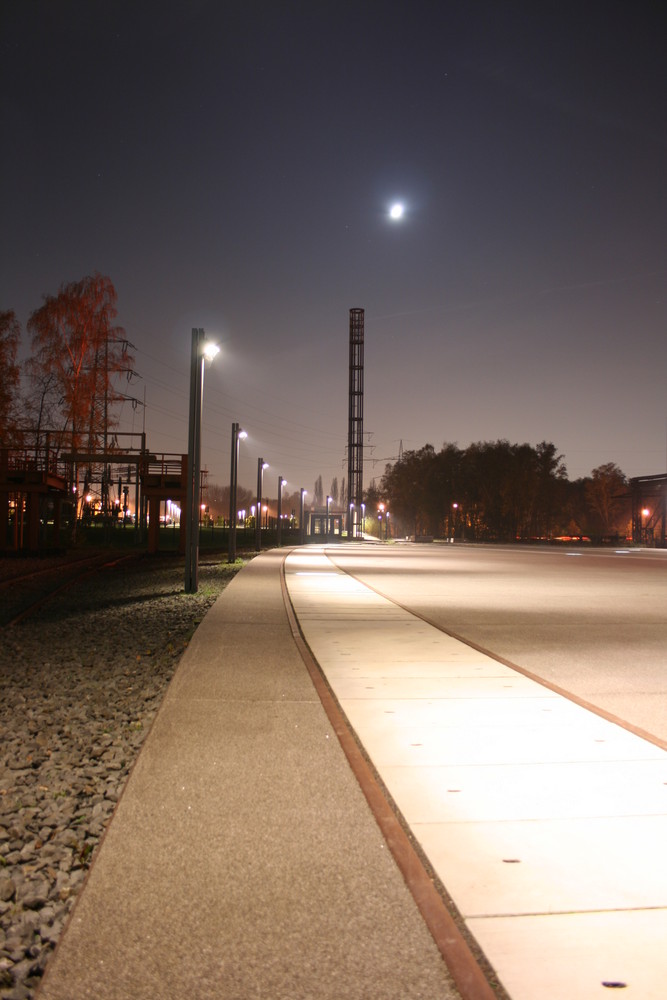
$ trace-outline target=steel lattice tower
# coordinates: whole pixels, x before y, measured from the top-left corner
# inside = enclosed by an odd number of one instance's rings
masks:
[[[347,517],[348,538],[362,535],[361,507],[363,500],[363,403],[364,381],[364,309],[354,307],[350,310],[349,329],[349,408],[348,443]]]

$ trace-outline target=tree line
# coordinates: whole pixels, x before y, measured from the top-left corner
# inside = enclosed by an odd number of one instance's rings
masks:
[[[396,463],[387,465],[378,487],[375,483],[366,491],[367,514],[372,516],[381,502],[389,509],[393,534],[401,536],[425,536],[499,542],[543,540],[566,536],[598,540],[626,536],[630,531],[631,509],[627,478],[614,463],[607,463],[593,470],[590,476],[573,481],[568,479],[563,457],[552,443],[544,441],[535,446],[499,440],[492,442],[477,442],[464,449],[447,442],[438,452],[429,443],[417,450],[406,451]]]
[[[386,466],[384,475],[365,492],[368,526],[381,502],[389,510],[393,534],[464,538],[481,541],[507,541],[551,538],[564,536],[600,539],[627,535],[631,516],[627,477],[613,462],[598,467],[586,478],[569,481],[563,459],[554,444],[544,441],[535,446],[501,441],[472,443],[466,450],[447,442],[437,452],[431,444],[404,453],[397,462]],[[119,379],[132,380],[134,359],[123,329],[116,325],[116,291],[110,279],[98,273],[61,286],[56,295],[47,295],[30,316],[26,327],[31,339],[31,352],[23,364],[18,361],[22,330],[13,310],[0,312],[0,446],[40,450],[48,430],[51,450],[97,451],[116,425],[114,409],[119,400],[130,399],[115,388]],[[335,507],[347,503],[345,480],[333,480],[329,491]],[[310,502],[320,507],[325,501],[322,476],[317,477]],[[295,506],[297,494],[284,500],[288,512]],[[239,498],[239,508],[250,506],[251,496]]]

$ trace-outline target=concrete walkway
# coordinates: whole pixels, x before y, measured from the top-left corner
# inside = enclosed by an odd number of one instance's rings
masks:
[[[304,637],[376,770],[512,1000],[589,1000],[618,992],[642,1000],[664,1000],[667,991],[667,754],[661,749],[438,630],[342,572],[322,550],[294,550],[285,564],[288,588]]]
[[[639,1000],[662,1000],[667,994],[667,753],[426,623],[339,570],[320,548],[265,553],[245,567],[205,618],[177,670],[44,981],[38,1000],[249,1000],[488,999],[496,994],[516,1000],[585,1000],[619,994]],[[457,927],[447,913],[433,881],[454,899]],[[286,586],[303,639],[286,605],[280,578],[284,559]],[[382,785],[394,801],[408,836],[379,790]]]
[[[233,581],[202,622],[179,666],[143,748],[38,994],[40,1000],[249,1000],[356,1000],[457,999],[459,993],[374,819],[314,687],[290,628],[281,587],[282,553],[273,551],[254,559]]]

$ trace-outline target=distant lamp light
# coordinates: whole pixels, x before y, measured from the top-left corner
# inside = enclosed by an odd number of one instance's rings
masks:
[[[230,488],[230,497],[228,543],[228,563],[234,563],[236,559],[236,520],[234,516],[237,504],[238,469],[239,455],[239,441],[247,438],[247,432],[241,428],[238,422],[234,422],[232,426],[231,449]]]
[[[389,216],[391,220],[396,221],[400,220],[404,215],[404,206],[401,202],[397,202],[392,204],[389,211]]]

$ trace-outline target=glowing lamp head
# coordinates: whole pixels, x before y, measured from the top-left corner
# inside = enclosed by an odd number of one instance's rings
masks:
[[[389,216],[392,221],[397,221],[403,218],[405,209],[403,204],[399,202],[395,202],[390,208],[389,212]]]
[[[209,341],[204,343],[202,350],[204,356],[208,361],[212,361],[220,351],[220,347],[216,343]]]

